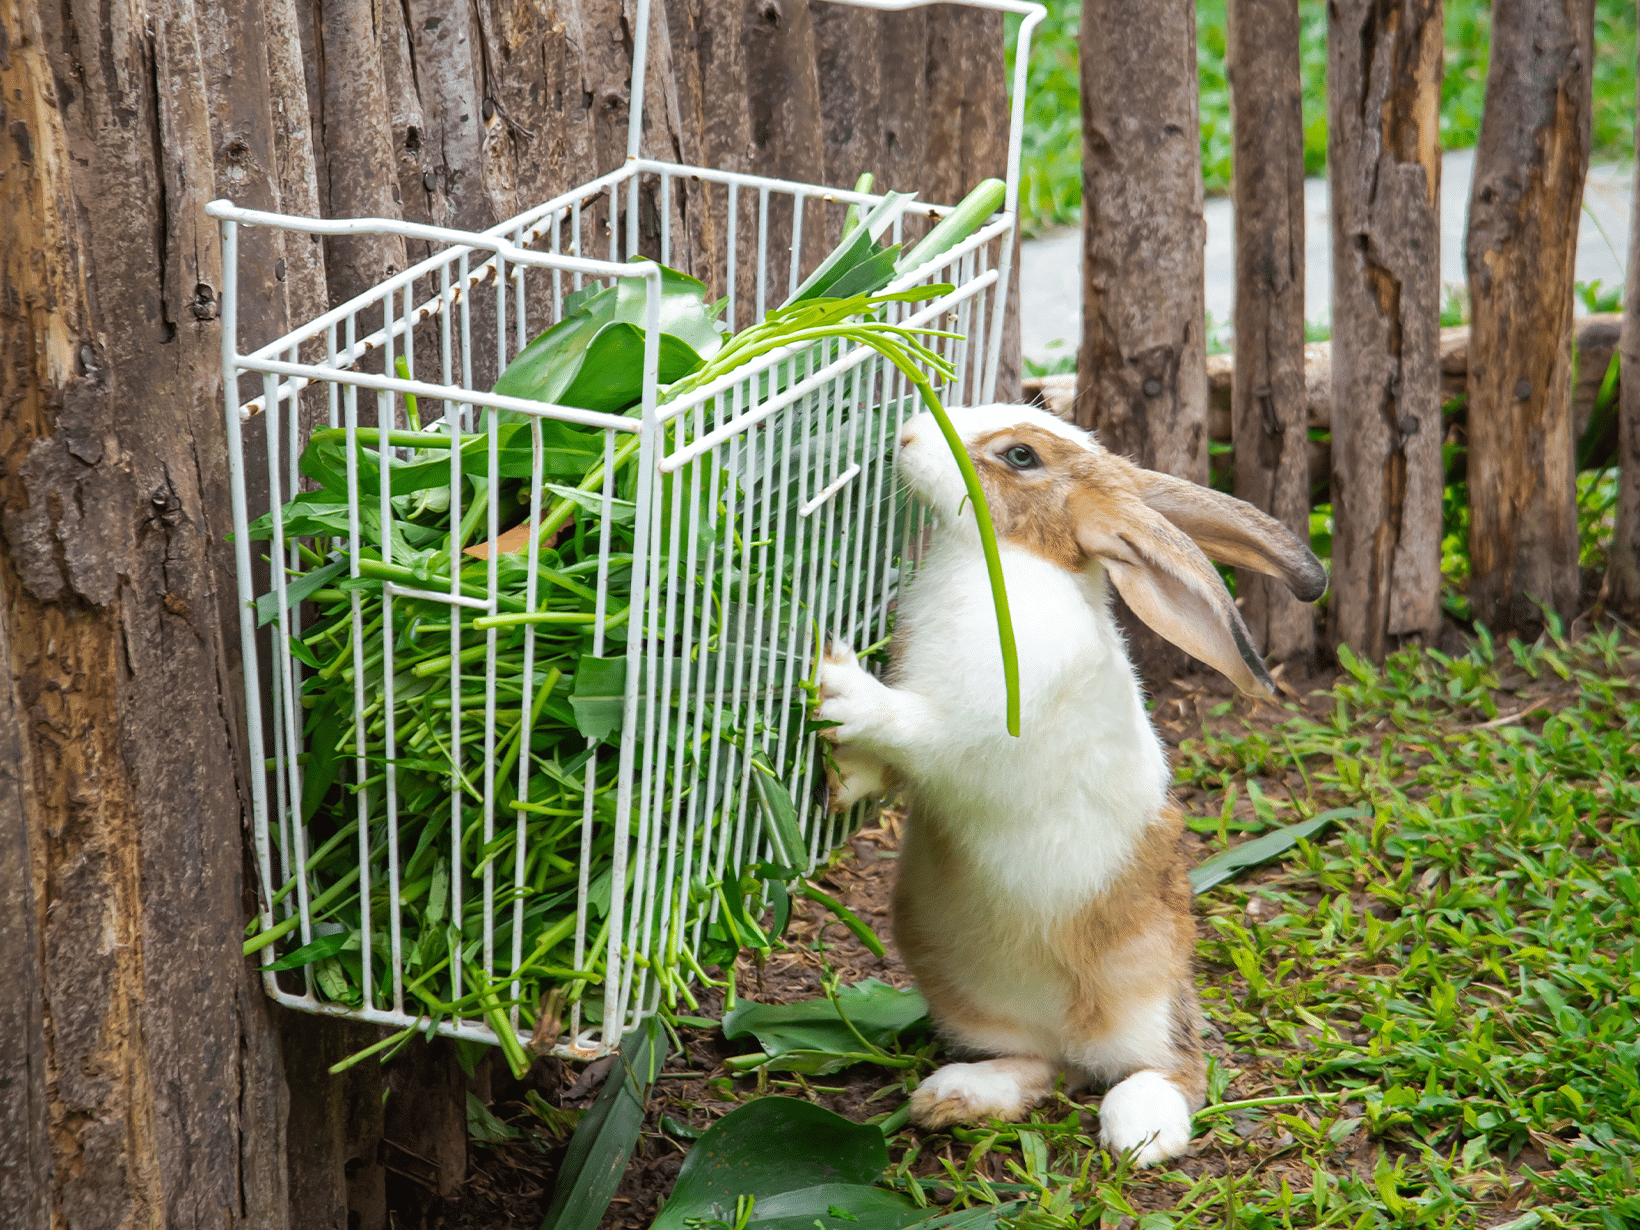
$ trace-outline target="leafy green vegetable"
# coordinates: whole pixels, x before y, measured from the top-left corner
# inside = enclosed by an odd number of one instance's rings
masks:
[[[765,1065],[772,1071],[797,1071],[812,1075],[830,1073],[876,1056],[862,1050],[861,1037],[874,1046],[885,1048],[893,1045],[899,1034],[927,1017],[927,1003],[916,991],[896,989],[872,977],[837,992],[836,1001],[821,999],[782,1005],[763,1004],[744,999],[723,1016],[722,1029],[726,1039],[754,1036],[763,1049],[762,1056],[739,1057],[730,1065],[738,1071]]]

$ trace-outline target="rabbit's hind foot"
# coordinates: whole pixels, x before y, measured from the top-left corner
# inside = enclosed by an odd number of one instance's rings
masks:
[[[1101,1144],[1114,1155],[1134,1150],[1134,1165],[1149,1166],[1183,1154],[1188,1148],[1191,1140],[1192,1114],[1184,1093],[1177,1084],[1161,1071],[1147,1068],[1133,1074],[1110,1089],[1100,1107]]]
[[[910,1099],[910,1117],[923,1128],[936,1129],[957,1122],[981,1122],[987,1119],[1018,1120],[1052,1092],[1059,1069],[1045,1059],[1010,1057],[971,1063],[950,1063],[923,1080]]]

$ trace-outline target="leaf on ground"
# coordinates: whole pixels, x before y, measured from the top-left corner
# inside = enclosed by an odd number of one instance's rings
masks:
[[[658,1021],[652,1018],[626,1036],[596,1102],[577,1127],[559,1172],[552,1202],[543,1221],[542,1230],[596,1230],[615,1193],[636,1144],[645,1116],[649,1090],[668,1053],[665,1035]]]
[[[1234,877],[1240,872],[1280,856],[1295,846],[1299,840],[1312,838],[1334,822],[1362,817],[1365,813],[1360,807],[1351,807],[1326,811],[1308,820],[1277,829],[1224,851],[1196,867],[1189,873],[1193,891],[1198,894]]]
[[[521,1134],[520,1130],[510,1126],[499,1119],[473,1093],[467,1093],[467,1133],[471,1139],[487,1144],[501,1143],[515,1138]]]
[[[752,1221],[801,1216],[794,1225],[809,1226],[819,1216],[824,1230],[852,1224],[843,1219],[824,1220],[829,1209],[875,1206],[888,1213],[897,1194],[872,1187],[888,1163],[886,1141],[877,1127],[858,1124],[810,1102],[781,1097],[763,1097],[746,1104],[715,1123],[689,1151],[672,1192],[651,1230],[686,1230],[686,1223],[699,1217],[734,1222],[737,1197],[749,1194],[757,1199]],[[911,1214],[903,1220],[872,1222],[874,1226],[899,1226],[915,1220],[920,1211],[902,1196],[897,1207]],[[805,1199],[794,1196],[782,1204],[773,1199],[809,1188],[814,1202],[801,1214]]]
[[[838,1015],[839,1006],[859,1033],[874,1045],[888,1047],[901,1032],[927,1017],[927,1002],[914,990],[900,990],[872,977],[838,991],[838,1007],[825,998],[791,1004],[769,1005],[743,999],[723,1017],[722,1027],[725,1038],[755,1037],[771,1060],[769,1070],[787,1070],[816,1075],[837,1071],[858,1061],[861,1044]]]

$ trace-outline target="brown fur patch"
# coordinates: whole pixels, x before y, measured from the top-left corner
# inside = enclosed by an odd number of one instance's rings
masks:
[[[976,437],[969,446],[999,537],[1071,571],[1079,571],[1088,560],[1078,541],[1070,508],[1074,496],[1094,480],[1096,471],[1095,456],[1081,445],[1029,423]],[[1041,464],[1021,471],[1003,459],[1007,451],[1017,445],[1027,446],[1035,452]]]

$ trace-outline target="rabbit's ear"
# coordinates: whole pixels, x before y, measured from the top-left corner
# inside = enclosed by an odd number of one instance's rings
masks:
[[[1251,504],[1189,481],[1161,473],[1140,470],[1138,474],[1140,499],[1183,531],[1211,558],[1280,578],[1300,601],[1314,602],[1326,592],[1328,579],[1325,569],[1311,551],[1287,527]]]
[[[1088,554],[1100,560],[1117,589],[1134,613],[1158,634],[1228,676],[1244,693],[1269,696],[1274,685],[1228,592],[1207,556],[1176,526],[1133,496],[1110,498],[1111,493],[1084,491],[1070,499],[1079,543]]]

